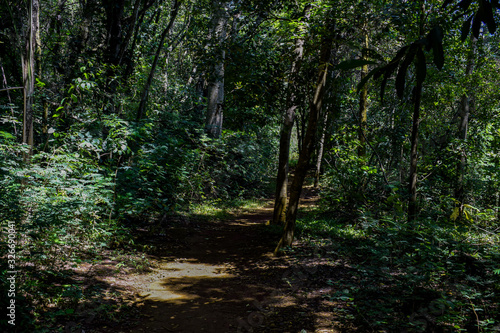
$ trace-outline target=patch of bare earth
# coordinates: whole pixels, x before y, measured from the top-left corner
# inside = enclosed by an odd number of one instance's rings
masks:
[[[318,250],[306,244],[297,243],[295,247],[301,249],[300,256],[289,255],[275,258],[272,253],[279,237],[277,233],[270,233],[265,224],[272,214],[272,202],[267,207],[224,221],[191,222],[165,229],[163,234],[152,238],[158,250],[150,257],[151,269],[148,273],[118,273],[112,270],[104,270],[101,275],[96,271],[96,279],[113,286],[114,290],[121,292],[124,299],[136,312],[115,322],[87,326],[85,333],[185,332],[341,332],[342,322],[335,314],[336,304],[326,296],[334,292],[327,282],[342,273],[342,266],[337,262],[322,258]],[[315,205],[315,198],[305,199],[305,204]]]

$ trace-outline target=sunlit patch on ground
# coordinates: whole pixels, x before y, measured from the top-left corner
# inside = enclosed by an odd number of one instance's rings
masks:
[[[154,270],[154,273],[137,277],[135,283],[140,289],[139,295],[144,299],[159,301],[189,300],[197,298],[200,296],[185,291],[192,283],[189,282],[199,279],[227,278],[232,276],[224,272],[229,267],[223,266],[211,265],[187,261],[177,261],[175,262],[163,263],[160,268]]]

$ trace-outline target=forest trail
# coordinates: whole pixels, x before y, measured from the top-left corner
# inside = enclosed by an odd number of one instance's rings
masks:
[[[272,215],[272,204],[270,200],[264,208],[242,214],[227,220],[184,223],[183,227],[173,227],[165,232],[165,246],[158,251],[156,267],[149,273],[122,276],[113,280],[115,287],[135,293],[134,306],[139,310],[139,318],[132,322],[121,322],[102,327],[96,327],[92,332],[130,333],[135,332],[312,332],[337,332],[332,328],[331,305],[321,297],[322,291],[305,292],[311,281],[306,269],[290,256],[274,257],[272,252],[279,238],[278,234],[269,232],[265,224]],[[315,198],[305,200],[304,204],[314,204]]]

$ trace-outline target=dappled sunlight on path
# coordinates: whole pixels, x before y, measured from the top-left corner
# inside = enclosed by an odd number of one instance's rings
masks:
[[[141,312],[141,317],[134,322],[111,325],[91,331],[95,333],[172,332],[300,332],[304,329],[308,332],[336,332],[328,329],[331,322],[324,320],[326,315],[325,308],[317,308],[317,315],[296,297],[301,287],[307,285],[307,267],[299,267],[293,259],[287,256],[276,258],[271,253],[280,235],[270,232],[265,225],[272,214],[272,205],[270,201],[266,207],[250,212],[244,213],[229,220],[202,222],[191,226],[188,232],[182,230],[183,242],[184,246],[173,249],[166,246],[163,253],[158,253],[156,266],[149,273],[127,276],[121,283],[133,288],[136,294],[134,305]],[[166,230],[170,240],[180,236],[175,229]],[[310,299],[320,305],[322,296],[319,292]]]

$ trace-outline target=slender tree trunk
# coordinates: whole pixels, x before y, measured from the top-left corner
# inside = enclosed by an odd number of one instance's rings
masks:
[[[460,108],[460,120],[458,128],[458,137],[462,142],[463,146],[461,150],[461,155],[457,166],[458,172],[458,179],[457,186],[455,190],[455,197],[460,204],[460,211],[462,214],[462,207],[465,198],[464,181],[466,170],[466,153],[465,144],[467,140],[468,126],[471,109],[471,100],[469,96],[464,93],[461,99]],[[472,75],[474,66],[474,54],[475,52],[477,39],[473,36],[471,36],[471,49],[468,55],[466,71],[465,72],[465,77],[468,78]]]
[[[318,148],[317,157],[315,168],[315,174],[314,187],[317,188],[319,187],[320,176],[321,172],[321,166],[323,158],[324,152],[324,146],[328,125],[328,119],[329,117],[328,112],[325,112],[323,125],[322,127],[321,136],[319,140],[319,144]]]
[[[173,25],[178,13],[181,2],[180,0],[174,0],[173,3],[169,22],[166,28],[161,35],[160,40],[150,72],[145,86],[142,94],[140,104],[137,113],[136,119],[137,121],[141,120],[145,110],[148,99],[150,89],[154,75],[165,39],[170,33],[172,29]]]
[[[418,176],[417,172],[418,156],[418,135],[420,120],[420,108],[423,85],[423,81],[417,80],[414,92],[414,107],[412,121],[411,143],[410,154],[410,161],[409,180],[408,189],[409,193],[408,208],[408,223],[412,223],[416,219],[418,211],[417,200],[417,182]],[[425,0],[420,2],[420,22],[419,33],[421,37],[423,34],[425,19]]]
[[[223,114],[224,88],[224,77],[225,55],[224,44],[226,36],[226,26],[228,18],[226,10],[226,2],[220,1],[213,1],[214,14],[212,22],[212,29],[210,39],[213,41],[211,45],[214,52],[215,63],[212,68],[208,84],[208,99],[207,112],[205,126],[207,134],[214,138],[218,138],[222,134]]]
[[[368,90],[368,86],[365,84],[360,94],[359,107],[359,116],[360,122],[359,135],[359,139],[360,145],[358,151],[358,157],[366,157],[366,144],[365,140],[367,124],[367,104]],[[364,65],[361,70],[361,76],[360,80],[364,79],[368,73],[368,65]],[[364,33],[364,38],[365,48],[368,49],[369,45],[369,39],[368,32],[366,31]],[[361,59],[367,60],[366,53],[365,51]],[[366,24],[364,28],[366,29]]]
[[[291,66],[290,77],[287,100],[287,108],[284,117],[280,135],[280,147],[278,165],[278,172],[276,182],[275,203],[272,224],[283,224],[286,219],[287,189],[288,184],[289,162],[289,156],[291,136],[295,119],[295,111],[297,107],[297,93],[298,89],[297,80],[297,76],[299,72],[304,50],[304,39],[303,37],[305,30],[304,24],[301,24],[298,29],[299,36],[296,40],[295,47],[295,57]],[[308,19],[311,6],[309,4],[305,6],[303,13],[303,22]]]
[[[23,143],[28,145],[30,147],[28,153],[24,155],[25,162],[29,162],[30,159],[33,152],[34,145],[33,120],[34,115],[33,104],[35,73],[35,57],[36,43],[39,25],[39,0],[29,0],[28,17],[28,22],[26,38],[26,48],[21,60],[22,60],[22,65],[24,93],[23,132]]]
[[[122,64],[123,59],[127,49],[128,44],[129,44],[131,39],[134,34],[136,24],[139,18],[138,17],[141,0],[135,0],[134,6],[134,10],[131,18],[131,22],[129,23],[129,27],[123,41],[123,44],[119,51],[118,62],[120,64]]]
[[[417,202],[417,196],[416,192],[417,188],[417,177],[418,149],[418,135],[420,120],[420,108],[421,98],[423,86],[422,82],[417,82],[415,90],[415,101],[413,113],[412,124],[410,159],[409,184],[409,190],[410,198],[409,196],[408,215],[408,222],[411,222],[415,220],[418,211]]]
[[[283,247],[292,245],[296,223],[297,211],[303,184],[308,169],[311,156],[314,149],[318,122],[326,88],[326,81],[329,63],[331,56],[333,37],[333,20],[330,14],[328,14],[327,23],[327,29],[322,38],[319,71],[314,97],[310,105],[309,112],[309,120],[302,148],[299,155],[299,159],[291,187],[290,200],[287,211],[285,227],[282,237],[273,253],[278,254]]]

